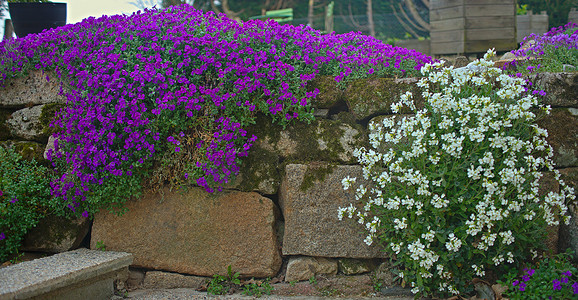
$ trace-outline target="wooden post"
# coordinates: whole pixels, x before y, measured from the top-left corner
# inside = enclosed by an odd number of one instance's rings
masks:
[[[3,40],[8,39],[13,37],[14,33],[13,25],[11,19],[5,19],[4,34]]]
[[[325,30],[329,35],[332,31],[333,33],[334,23],[334,19],[333,15],[334,9],[334,1],[331,1],[326,7],[325,26]]]

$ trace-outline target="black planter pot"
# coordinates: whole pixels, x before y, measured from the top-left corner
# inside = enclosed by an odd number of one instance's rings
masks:
[[[66,3],[8,3],[11,18],[15,32],[18,37],[23,37],[32,33],[39,33],[46,29],[54,28],[66,25]]]

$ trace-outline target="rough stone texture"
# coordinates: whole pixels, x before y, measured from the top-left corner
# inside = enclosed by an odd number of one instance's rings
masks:
[[[43,157],[44,159],[48,159],[48,152],[52,150],[53,152],[55,149],[56,137],[53,135],[52,134],[49,138],[45,148],[44,147]]]
[[[365,260],[359,259],[343,258],[338,260],[339,271],[346,275],[352,275],[361,274],[365,273],[370,272],[376,269],[376,265],[373,260],[363,259]]]
[[[43,133],[43,129],[40,120],[40,116],[42,112],[44,105],[40,105],[27,108],[25,108],[14,112],[11,116],[11,118],[6,121],[6,123],[12,135],[16,136],[23,139],[30,140],[36,140],[40,139],[44,137]]]
[[[204,277],[192,276],[184,275],[176,273],[172,273],[159,271],[148,271],[145,275],[141,288],[146,289],[150,288],[153,289],[163,289],[186,288],[197,289],[203,285],[207,282],[208,278]]]
[[[139,288],[144,281],[146,271],[135,269],[129,268],[128,278],[126,282],[126,285],[129,290],[133,290]]]
[[[557,167],[574,167],[578,166],[578,109],[572,108],[553,108],[551,114],[538,121],[538,125],[543,128],[547,129],[549,135],[547,140],[554,150],[554,155],[553,159]]]
[[[363,183],[361,166],[354,165],[350,166],[342,165],[337,166],[326,164],[290,164],[286,166],[280,192],[279,199],[285,221],[285,229],[283,243],[283,255],[304,255],[320,257],[338,257],[363,258],[386,257],[377,245],[367,246],[363,241],[366,236],[364,228],[354,220],[350,219],[338,220],[337,211],[339,207],[345,207],[354,202],[354,190],[344,191],[341,184],[342,179],[347,176],[358,177],[358,183]]]
[[[0,86],[0,106],[9,107],[18,107],[51,103],[64,102],[65,100],[64,96],[59,95],[60,89],[60,85],[56,76],[51,73],[44,73],[41,71],[31,71],[28,75],[17,78],[7,80],[4,87]],[[47,75],[51,79],[47,82]]]
[[[343,98],[344,90],[338,87],[337,83],[333,76],[316,76],[307,86],[307,91],[313,91],[316,87],[319,91],[319,94],[311,100],[311,104],[316,108],[330,108],[334,106],[340,102]]]
[[[400,96],[410,90],[413,94],[415,103],[418,108],[424,103],[419,90],[416,84],[417,78],[394,79],[388,78],[376,78],[374,79],[365,79],[352,82],[344,94],[344,98],[350,110],[355,116],[357,120],[364,120],[380,114],[392,114],[391,108],[391,104],[399,101]],[[404,113],[411,113],[408,109],[404,107],[401,112]]]
[[[256,191],[260,193],[269,195],[277,193],[280,185],[280,174],[278,168],[280,161],[279,155],[274,152],[262,148],[257,145],[250,149],[247,157],[243,159],[240,168],[240,172],[230,184],[224,188],[236,189],[249,192],[252,191]]]
[[[32,141],[17,141],[9,140],[0,142],[0,146],[3,146],[7,148],[11,148],[15,150],[19,154],[26,160],[30,160],[34,159],[38,162],[43,162],[44,160],[43,153],[44,147],[42,144]]]
[[[105,251],[94,251],[86,249],[76,249],[78,250],[61,253],[51,256],[21,263],[0,269],[0,299],[28,299],[34,297],[38,299],[110,299],[114,291],[113,281],[117,278],[122,277],[121,273],[128,272],[128,266],[132,261],[132,255],[128,253]]]
[[[368,144],[366,131],[362,126],[350,121],[354,121],[353,117],[347,119],[347,113],[345,113],[335,120],[323,119],[315,120],[311,124],[301,123],[296,123],[284,130],[278,126],[273,125],[266,121],[258,119],[258,123],[249,130],[249,132],[259,137],[255,145],[267,151],[276,153],[282,158],[286,160],[302,162],[324,160],[345,163],[354,163],[356,160],[353,154],[354,149]]]
[[[540,73],[530,76],[530,80],[534,86],[545,91],[546,95],[542,103],[551,105],[555,107],[578,107],[578,73],[574,72],[570,73]]]
[[[550,192],[558,193],[560,191],[560,187],[559,183],[555,178],[553,172],[545,172],[543,176],[539,179],[539,195],[544,196]],[[553,254],[557,254],[558,252],[559,233],[560,225],[554,226],[548,226],[546,229],[546,239],[545,244],[548,250],[550,250]]]
[[[11,135],[10,130],[6,123],[6,120],[8,120],[12,112],[10,110],[6,110],[2,109],[4,110],[0,110],[0,141],[2,141],[7,140],[11,138]]]
[[[308,280],[312,277],[318,275],[335,275],[338,270],[338,265],[336,260],[320,257],[291,257],[288,263],[285,278],[286,283],[287,282]]]
[[[40,223],[29,231],[24,238],[20,251],[33,251],[57,253],[67,251],[78,248],[90,229],[90,220],[87,218],[79,218],[75,220],[69,220],[62,217],[52,216],[48,216],[38,222]]]
[[[561,223],[559,233],[559,244],[558,244],[560,252],[563,252],[569,248],[574,251],[574,253],[578,254],[578,168],[568,168],[560,170],[561,178],[568,186],[573,187],[577,198],[569,207],[569,214],[571,217],[569,226]],[[578,255],[574,255],[574,262],[578,264]]]
[[[95,248],[97,241],[101,241],[106,245],[107,250],[126,251],[134,254],[134,267],[138,267],[204,276],[212,276],[216,274],[226,275],[228,266],[245,277],[272,277],[277,273],[281,265],[278,243],[274,230],[276,214],[274,205],[271,200],[256,193],[228,192],[209,194],[201,188],[192,188],[185,192],[171,192],[167,189],[162,190],[162,197],[157,194],[147,195],[137,201],[126,202],[127,213],[120,217],[106,212],[101,212],[95,216],[91,238],[91,248]]]

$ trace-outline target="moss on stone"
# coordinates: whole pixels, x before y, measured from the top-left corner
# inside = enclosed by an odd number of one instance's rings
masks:
[[[372,271],[376,269],[376,265],[373,260],[366,260],[350,258],[343,258],[338,261],[339,270],[346,275],[351,275],[360,274]]]
[[[248,156],[243,161],[241,167],[239,179],[240,181],[237,188],[243,191],[258,191],[265,194],[273,194],[277,193],[281,180],[279,171],[277,168],[279,165],[279,157],[276,153],[264,149],[260,147],[253,147],[249,152]]]
[[[322,182],[326,176],[332,173],[336,166],[335,164],[324,162],[316,162],[308,165],[302,181],[300,185],[300,191],[306,191],[317,183]]]
[[[15,149],[16,153],[20,154],[23,159],[28,160],[35,160],[41,163],[45,163],[46,161],[43,156],[45,147],[41,144],[36,142],[30,141],[18,141],[9,140],[0,142],[0,146]]]
[[[43,135],[48,136],[60,130],[57,128],[50,127],[50,124],[54,118],[56,113],[60,111],[65,105],[61,103],[50,103],[43,106],[41,114],[39,118],[39,121]]]
[[[10,129],[9,128],[6,124],[6,119],[7,121],[11,114],[11,110],[6,110],[0,109],[0,141],[2,141],[10,139],[11,137]]]
[[[390,108],[391,104],[398,101],[400,96],[407,91],[411,91],[416,102],[423,102],[419,89],[415,83],[417,80],[412,78],[402,79],[380,78],[375,78],[371,79],[362,79],[352,82],[347,90],[345,91],[344,98],[347,103],[350,110],[355,116],[357,120],[364,120],[370,117],[380,114],[393,114]],[[402,109],[401,113],[411,113],[406,109]]]
[[[343,97],[344,91],[338,87],[337,83],[333,76],[316,76],[307,86],[307,91],[313,91],[316,87],[319,91],[319,94],[313,99],[311,104],[316,108],[330,108],[337,104]]]

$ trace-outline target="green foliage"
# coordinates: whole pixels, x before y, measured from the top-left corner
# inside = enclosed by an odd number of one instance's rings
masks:
[[[527,13],[527,6],[528,6],[527,4],[521,5],[517,4],[516,6],[517,10],[517,15],[526,15]]]
[[[269,283],[270,279],[268,277],[266,280],[260,283],[252,283],[246,284],[241,288],[243,289],[242,294],[250,296],[254,296],[258,298],[264,295],[270,295],[271,293],[274,289]]]
[[[106,246],[104,242],[100,240],[96,242],[96,247],[95,245],[96,250],[102,251],[106,251]]]
[[[40,220],[47,214],[50,200],[50,178],[47,168],[38,164],[33,160],[31,161],[23,160],[21,156],[12,149],[0,147],[0,261],[3,261],[18,251],[22,240],[28,230],[36,226]]]
[[[533,265],[526,268],[520,274],[515,270],[505,276],[505,281],[500,281],[499,283],[509,288],[503,296],[513,300],[534,299],[574,299],[578,291],[578,269],[571,264],[572,251],[568,251],[554,256],[550,258],[544,258],[538,261]]]
[[[312,275],[309,279],[309,283],[313,285],[317,284],[317,280],[315,276],[316,275]]]
[[[208,282],[207,289],[207,293],[215,295],[223,295],[228,293],[235,287],[239,286],[241,282],[239,278],[240,274],[239,272],[233,273],[230,264],[227,270],[227,276],[224,276],[216,274],[212,277],[214,278]]]

